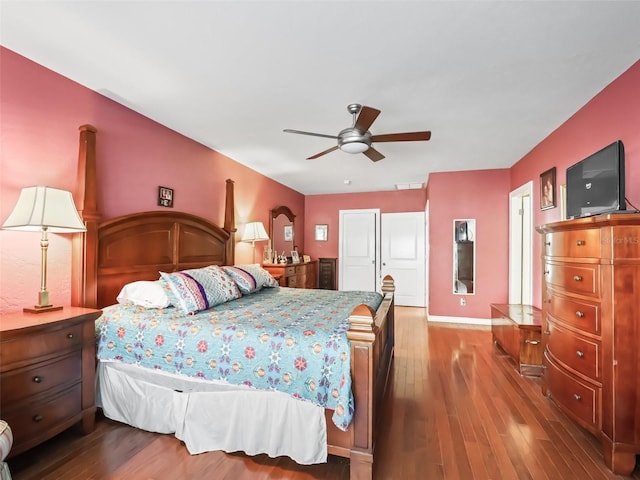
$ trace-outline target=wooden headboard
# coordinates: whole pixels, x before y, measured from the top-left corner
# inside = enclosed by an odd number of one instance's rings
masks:
[[[78,186],[75,198],[76,204],[88,230],[73,239],[72,305],[100,308],[115,303],[117,294],[126,283],[138,280],[157,280],[161,271],[169,272],[215,264],[220,265],[229,265],[234,263],[235,238],[233,180],[226,180],[225,217],[224,229],[196,215],[170,210],[142,212],[119,217],[100,223],[96,199],[95,137],[97,129],[87,125],[80,127],[80,144],[78,164]]]

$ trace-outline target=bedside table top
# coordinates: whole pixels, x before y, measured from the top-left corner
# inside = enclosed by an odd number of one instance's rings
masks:
[[[64,309],[49,312],[37,313],[28,313],[21,311],[0,314],[0,332],[5,332],[25,328],[41,326],[77,318],[84,317],[80,320],[94,320],[100,317],[103,312],[100,310],[82,307],[64,306]]]

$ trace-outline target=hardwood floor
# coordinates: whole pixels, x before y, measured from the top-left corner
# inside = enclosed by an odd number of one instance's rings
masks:
[[[519,376],[512,361],[493,345],[489,328],[427,324],[424,309],[396,307],[396,346],[390,394],[386,401],[376,453],[375,479],[563,479],[623,479],[605,468],[598,440],[574,424],[548,400],[541,395],[538,380]],[[14,480],[157,479],[348,479],[349,461],[332,456],[326,465],[300,466],[286,458],[272,459],[264,455],[252,457],[214,452],[193,456],[174,437],[145,432],[99,417],[96,430],[84,437],[72,429],[39,447],[9,461]],[[636,467],[632,477],[640,480],[640,467]]]

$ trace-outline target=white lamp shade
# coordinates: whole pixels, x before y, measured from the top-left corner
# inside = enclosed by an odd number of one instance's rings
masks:
[[[243,236],[241,240],[245,242],[249,242],[264,241],[269,240],[269,238],[262,222],[253,222],[246,224]]]
[[[28,231],[41,231],[46,227],[47,231],[54,233],[67,233],[85,231],[86,229],[76,209],[71,192],[45,186],[23,187],[14,209],[2,226],[2,229]]]

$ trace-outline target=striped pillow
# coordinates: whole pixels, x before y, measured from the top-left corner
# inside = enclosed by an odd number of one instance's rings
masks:
[[[226,266],[222,267],[225,271],[236,283],[243,295],[250,294],[258,291],[265,287],[276,287],[280,284],[272,277],[270,273],[257,264],[245,265]]]
[[[237,285],[222,268],[216,265],[212,265],[203,268],[187,270],[171,273],[160,272],[161,278],[160,280],[168,294],[172,304],[187,314],[194,313],[242,297]]]

